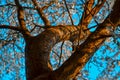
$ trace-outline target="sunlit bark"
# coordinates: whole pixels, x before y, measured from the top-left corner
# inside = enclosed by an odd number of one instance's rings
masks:
[[[113,29],[119,25],[120,25],[120,4],[119,6],[120,0],[116,0],[115,5],[114,3],[113,12],[112,10],[110,14],[104,21],[104,22],[96,26],[98,26],[98,27],[95,32],[91,33],[90,32],[87,27],[91,20],[92,20],[93,16],[95,16],[103,6],[106,0],[102,0],[102,2],[94,7],[93,8],[93,4],[94,0],[89,0],[85,5],[85,10],[82,16],[82,18],[78,26],[74,26],[74,25],[69,26],[65,25],[51,26],[50,22],[44,14],[43,11],[43,9],[47,8],[52,5],[52,4],[54,1],[42,8],[39,8],[39,7],[36,0],[32,0],[33,4],[34,4],[35,8],[38,12],[44,23],[45,29],[46,30],[36,36],[31,36],[30,31],[26,28],[26,24],[24,18],[25,15],[23,7],[20,4],[18,0],[15,0],[15,3],[17,7],[18,19],[20,27],[14,26],[1,25],[0,28],[6,28],[18,31],[22,33],[25,39],[26,45],[25,50],[26,70],[26,74],[27,80],[69,80],[74,78],[77,74],[85,65],[88,61],[94,54],[95,52],[102,44],[106,39],[106,38],[111,37],[112,34],[111,33],[106,27],[107,27],[111,26]],[[72,42],[76,41],[76,39],[78,40],[84,39],[85,41],[81,45],[77,46],[76,50],[67,61],[64,62],[61,67],[54,71],[49,63],[49,59],[50,53],[52,49],[55,45],[56,44],[62,41],[69,40]],[[86,38],[81,31],[81,27],[83,32],[87,31],[86,32]],[[70,14],[69,10],[68,13]],[[66,6],[68,5],[66,4],[65,4]]]

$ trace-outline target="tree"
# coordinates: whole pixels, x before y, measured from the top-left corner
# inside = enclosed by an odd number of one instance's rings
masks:
[[[78,0],[74,1],[64,0],[54,0],[56,1],[48,0],[33,0],[29,1],[25,0],[18,1],[20,0],[15,0],[11,2],[9,1],[4,1],[4,3],[6,3],[1,5],[1,16],[5,19],[0,19],[1,20],[0,29],[11,29],[7,31],[6,32],[10,34],[9,36],[9,40],[5,39],[0,41],[4,41],[4,44],[1,45],[4,46],[10,43],[14,43],[19,37],[19,40],[23,37],[25,41],[25,56],[26,74],[27,80],[66,80],[75,79],[80,70],[82,69],[89,60],[99,48],[105,41],[108,38],[113,36],[113,32],[120,24],[120,4],[119,6],[120,0],[116,0],[112,2],[113,4],[114,2],[113,7],[111,7],[112,5],[107,4],[108,1],[104,0]],[[72,44],[73,49],[72,54],[62,65],[55,70],[54,71],[50,63],[50,54],[52,50],[52,49],[57,43],[62,42],[63,45],[66,40],[69,40],[73,45]],[[98,24],[90,28],[88,27],[90,22],[92,21],[92,19]],[[111,11],[106,12],[105,12],[107,8],[103,5],[105,4],[110,7]],[[76,21],[74,21],[72,17],[74,17],[73,13],[77,14],[78,19],[77,17]],[[97,15],[98,12],[103,12],[101,13],[106,15],[98,16]],[[92,32],[89,30],[92,28],[96,28],[96,30]],[[59,59],[60,60],[61,60],[62,52],[62,45],[61,48],[61,53]],[[8,12],[4,13],[5,10],[9,11]],[[108,16],[106,18],[106,16],[108,12],[109,12]],[[11,36],[12,33],[13,36]],[[7,10],[6,8],[7,5]],[[102,10],[104,11],[99,11]],[[63,19],[58,19],[61,18]]]

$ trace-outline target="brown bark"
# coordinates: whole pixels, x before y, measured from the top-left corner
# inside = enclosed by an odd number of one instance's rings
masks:
[[[49,27],[50,25],[50,21],[48,20],[43,12],[43,11],[45,8],[50,6],[50,4],[51,6],[54,1],[50,2],[51,3],[47,6],[42,7],[44,8],[40,8],[39,5],[38,5],[36,0],[32,0],[33,3],[37,10],[43,21],[46,27]]]
[[[20,27],[22,29],[21,34],[22,32],[23,36],[27,36],[25,37],[30,36],[30,33],[26,27],[26,24],[24,18],[25,15],[23,7],[20,5],[19,0],[14,0],[17,7],[17,12],[18,14],[17,15]]]
[[[119,6],[120,0],[116,0],[115,4],[111,13],[102,24],[99,25],[95,32],[91,33],[88,31],[88,35],[89,35],[83,44],[81,44],[68,60],[64,62],[62,66],[56,70],[54,71],[53,71],[51,66],[49,63],[49,56],[52,49],[55,44],[61,41],[70,40],[72,43],[79,35],[80,39],[84,39],[84,35],[80,34],[80,30],[82,27],[84,31],[85,30],[87,29],[87,26],[91,20],[93,16],[94,15],[98,12],[103,5],[103,4],[106,0],[103,0],[103,3],[102,3],[93,8],[92,7],[93,5],[93,0],[89,0],[89,2],[92,2],[92,4],[87,4],[85,5],[89,7],[88,10],[86,6],[86,9],[85,14],[82,16],[84,17],[79,26],[64,26],[66,27],[57,26],[53,28],[48,28],[40,34],[34,37],[31,37],[31,36],[25,25],[24,16],[24,11],[18,0],[15,0],[15,2],[17,6],[18,18],[20,24],[20,28],[10,27],[10,29],[21,31],[21,32],[24,36],[26,43],[25,53],[26,67],[26,72],[27,80],[69,80],[75,77],[77,73],[81,70],[86,63],[92,56],[96,50],[100,47],[105,40],[106,38],[111,36],[111,34],[107,28],[105,27],[109,26],[113,26],[113,28],[120,24],[120,4]],[[50,24],[46,17],[43,15],[42,11],[43,10],[39,8],[36,2],[36,0],[32,0],[35,6],[37,6],[38,13],[41,15],[46,26],[49,26]]]
[[[114,28],[120,24],[120,5],[117,3],[120,3],[120,0],[116,0],[115,5],[114,3],[113,11],[111,13],[102,24],[98,26],[97,30],[93,33],[89,35],[89,36],[83,44],[79,46],[79,47],[75,53],[63,64],[60,68],[55,71],[58,77],[57,77],[58,79],[56,80],[69,80],[70,78],[74,78],[74,77],[79,71],[80,70],[81,70],[86,63],[92,56],[96,50],[100,47],[107,37],[110,37],[111,33],[106,27],[109,26],[113,26],[113,28]],[[113,23],[114,25],[114,26],[112,25]]]
[[[77,28],[73,26],[67,26],[66,28],[62,27],[50,28],[46,30],[39,35],[35,37],[31,37],[26,39],[26,56],[25,54],[26,58],[26,68],[27,72],[26,70],[27,78],[29,80],[31,80],[36,77],[40,75],[44,75],[42,74],[49,75],[45,73],[51,73],[52,71],[51,66],[49,64],[49,56],[50,52],[55,44],[61,41],[62,41],[66,40],[71,39],[71,41],[73,41],[75,37],[74,35],[77,35],[79,31],[77,31]]]
[[[36,79],[34,80],[41,80],[45,79],[46,80],[55,80],[55,79],[60,80],[68,80],[75,77],[77,73],[81,70],[86,63],[92,56],[96,50],[100,47],[107,37],[110,37],[111,35],[109,31],[106,27],[110,23],[108,20],[109,17],[113,20],[112,24],[113,23],[116,27],[117,26],[119,21],[120,15],[119,16],[120,8],[119,8],[120,6],[116,4],[120,1],[118,0],[117,0],[115,5],[116,5],[117,5],[117,9],[116,10],[116,6],[114,6],[112,13],[110,15],[106,20],[100,25],[99,26],[95,32],[89,35],[89,36],[83,44],[79,46],[75,52],[61,67],[54,71],[49,67],[48,63],[49,59],[49,55],[52,48],[55,44],[63,40],[73,40],[77,37],[72,37],[75,35],[79,34],[76,27],[73,26],[63,27],[50,28],[44,31],[44,32],[30,40],[26,47],[27,51],[26,52],[26,57],[27,67],[26,67],[28,71],[27,71],[28,76],[28,80],[32,80],[33,78],[37,77]],[[111,15],[115,15],[117,14],[116,18],[114,18]],[[117,21],[115,23],[114,20],[114,19]],[[28,42],[27,40],[26,42]],[[73,33],[74,32],[76,33]],[[53,78],[54,76],[54,79]]]

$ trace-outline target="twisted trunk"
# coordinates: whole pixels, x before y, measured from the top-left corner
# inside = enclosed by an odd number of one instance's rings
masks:
[[[63,27],[50,28],[46,30],[39,35],[35,37],[28,37],[25,39],[26,41],[25,57],[26,61],[26,72],[27,80],[31,80],[39,76],[39,80],[41,79],[42,80],[47,80],[48,77],[48,80],[50,80],[50,77],[53,71],[51,65],[49,63],[49,56],[52,49],[55,44],[61,41],[71,39],[69,40],[74,41],[75,37],[76,38],[79,32],[75,26],[69,26],[65,28]],[[76,34],[76,37],[75,36]]]
[[[111,34],[110,31],[105,27],[108,26],[113,26],[113,28],[114,30],[116,26],[120,25],[120,5],[117,3],[120,3],[120,0],[116,0],[115,4],[111,13],[101,25],[99,25],[95,32],[89,35],[85,42],[79,46],[73,55],[65,62],[63,64],[61,67],[54,71],[52,69],[50,64],[49,63],[49,56],[52,49],[55,44],[61,41],[69,40],[73,42],[78,36],[81,38],[85,38],[84,37],[82,34],[79,36],[79,32],[80,26],[76,27],[77,26],[70,26],[60,27],[60,26],[53,28],[49,28],[47,29],[39,35],[34,37],[29,37],[25,38],[26,42],[26,49],[25,54],[26,64],[26,68],[27,80],[68,80],[75,77],[77,73],[81,70],[86,63],[92,56],[94,53],[101,45],[105,40],[108,36],[109,38]]]

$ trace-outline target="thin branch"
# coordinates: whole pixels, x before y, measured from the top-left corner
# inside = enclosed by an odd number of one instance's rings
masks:
[[[0,41],[2,44],[1,43],[2,47],[6,46],[14,41],[13,39],[11,40],[6,40],[0,39]],[[0,46],[0,48],[1,48],[1,47]]]
[[[46,17],[43,12],[43,10],[47,8],[52,5],[52,3],[51,1],[49,5],[48,3],[48,5],[41,8],[39,7],[36,0],[32,0],[33,3],[39,14],[43,21],[45,25],[46,26],[50,26],[50,22]]]
[[[74,23],[71,16],[69,9],[67,5],[66,0],[63,0],[65,4],[66,8],[70,18],[72,25],[74,25]]]
[[[90,12],[88,12],[88,10],[91,11],[92,9],[93,3],[94,5],[94,0],[90,0],[85,3],[83,0],[82,2],[84,5],[83,4],[84,8],[84,12],[83,12],[81,21],[80,20],[79,24],[80,26],[81,22],[83,22],[83,21],[85,18]]]
[[[106,0],[103,0],[103,2],[101,4],[97,4],[94,8],[91,8],[86,5],[86,4],[84,3],[85,4],[85,14],[83,14],[84,15],[84,18],[83,17],[84,21],[87,21],[87,24],[92,18],[93,16],[98,13],[102,6],[103,7],[104,3],[106,2]],[[93,6],[91,5],[91,7]],[[89,6],[90,6],[90,5]]]
[[[33,32],[37,26],[35,26],[29,31],[32,32]]]
[[[102,3],[97,5],[92,9],[91,14],[94,15],[99,12],[99,11],[103,6],[106,1],[107,0],[104,0],[101,2]]]
[[[11,6],[16,6],[16,5],[8,3],[9,4],[1,5],[0,6],[0,7]]]
[[[21,32],[22,30],[20,27],[7,25],[0,25],[0,29],[9,29],[19,31]]]
[[[7,3],[9,4],[1,5],[0,6],[0,7],[4,7],[9,6],[7,7],[11,6],[16,7],[18,5]],[[27,9],[36,10],[36,8],[32,7],[22,6],[21,4],[22,8]]]
[[[99,24],[100,25],[96,25],[89,27],[90,28],[83,30],[85,31],[89,30],[93,28],[97,28],[97,26],[101,25]]]
[[[98,14],[98,11],[102,8],[100,7],[104,7],[103,6],[106,1],[107,0],[102,0],[101,4],[99,4],[100,0],[98,3],[94,8],[92,8],[94,3],[94,0],[89,0],[89,2],[83,4],[85,4],[85,17],[92,15],[95,15],[97,12]]]
[[[61,52],[59,58],[58,68],[60,65],[62,56],[63,52],[62,54],[64,42],[64,40],[61,45]]]
[[[59,58],[60,57],[57,52],[56,53],[53,49],[52,52]]]
[[[84,5],[84,12],[83,12],[81,20],[78,25],[81,26],[81,30],[83,30],[83,31],[89,28],[87,28],[87,27],[92,18],[93,17],[88,16],[87,20],[85,20],[87,15],[90,13],[88,10],[92,11],[90,10],[92,10],[93,3],[94,5],[94,0],[89,0],[85,3],[83,0],[82,2]],[[90,32],[88,29],[86,32],[84,32],[86,35],[87,37],[90,33]]]
[[[55,1],[53,0],[54,1],[50,1],[50,3],[40,9],[44,10],[51,6]]]
[[[83,3],[85,4],[85,13],[84,11],[83,16],[81,22],[80,21],[79,25],[82,24],[86,26],[82,26],[83,30],[89,29],[87,28],[88,24],[94,16],[95,15],[96,15],[103,6],[106,1],[107,0],[102,0],[104,1],[100,4],[98,4],[93,8],[90,8],[87,6],[88,4]],[[98,25],[100,24],[95,20],[94,20],[97,24]],[[88,34],[91,32],[87,31],[87,35]],[[92,4],[91,6],[92,7]],[[89,6],[90,6],[90,5],[89,5]]]
[[[47,27],[39,25],[36,23],[32,23],[36,26],[34,27],[44,28],[45,29]],[[49,26],[49,28],[51,27],[53,26]]]
[[[95,14],[93,16],[92,11],[89,10],[88,7],[86,7],[87,11],[89,12],[89,17],[91,14],[98,27],[99,26],[99,23],[97,22],[97,20],[94,19],[94,16]],[[101,8],[97,9],[99,11],[99,9],[101,9]],[[96,11],[96,10],[95,11]],[[84,14],[83,14],[84,15]]]
[[[85,6],[85,18],[90,12],[88,11],[91,11],[94,4],[94,0],[91,0],[87,1],[85,4],[84,2]]]

